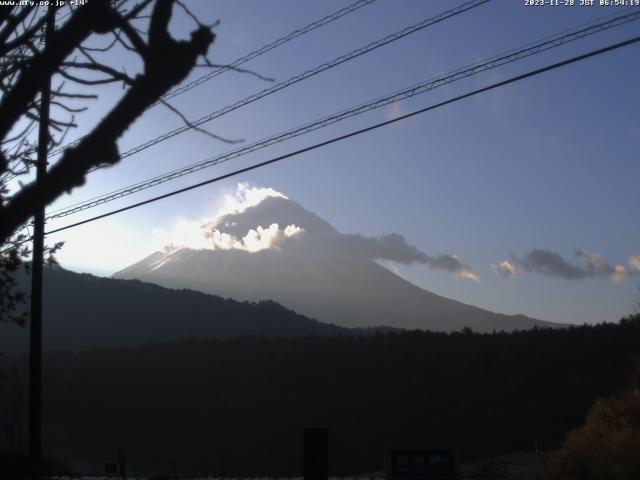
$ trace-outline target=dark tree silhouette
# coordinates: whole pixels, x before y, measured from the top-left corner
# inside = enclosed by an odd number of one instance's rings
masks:
[[[550,462],[550,468],[556,478],[564,480],[580,480],[584,479],[601,480],[628,480],[640,478],[640,459],[637,454],[640,447],[640,389],[636,381],[631,389],[598,399],[591,408],[583,426],[570,432],[559,449],[554,454]]]
[[[0,8],[0,251],[0,321],[10,318],[24,295],[14,291],[13,274],[30,252],[21,243],[26,237],[23,229],[36,210],[53,202],[57,197],[83,184],[87,175],[93,168],[116,164],[119,160],[117,141],[146,109],[160,102],[185,119],[177,110],[162,100],[163,95],[187,77],[201,57],[205,61],[199,66],[214,67],[205,56],[215,37],[211,26],[203,25],[180,0],[92,0],[78,7],[67,6],[56,12],[56,26],[45,42],[46,7],[8,6]],[[45,79],[52,79],[51,98],[52,111],[49,127],[48,149],[60,147],[68,131],[76,125],[75,116],[88,108],[87,104],[96,99],[95,86],[121,82],[124,92],[121,98],[87,134],[63,149],[41,182],[21,183],[10,192],[8,181],[29,173],[34,164],[37,147],[32,139],[39,123],[39,96]],[[197,24],[188,40],[175,40],[169,32],[169,24],[177,5]],[[114,53],[119,48],[123,55],[136,56],[139,70],[134,76],[114,66]]]
[[[148,343],[116,348],[95,348],[73,353],[60,350],[46,354],[44,397],[47,442],[61,462],[83,459],[96,470],[104,463],[105,448],[125,448],[131,452],[130,471],[141,476],[156,472],[154,457],[176,460],[183,476],[275,476],[302,473],[302,431],[310,425],[330,428],[331,475],[346,475],[383,470],[386,452],[398,448],[457,448],[462,461],[489,459],[502,454],[552,450],[561,445],[568,432],[581,426],[595,400],[626,388],[635,371],[640,348],[640,317],[632,317],[620,323],[495,334],[407,332],[363,336],[321,333],[300,339],[292,313],[272,304],[244,305],[188,291],[176,292],[189,305],[201,297],[199,311],[209,313],[200,324],[223,327],[244,315],[244,325],[260,325],[262,320],[283,320],[270,336],[287,338],[230,337],[235,335],[219,335],[226,340],[187,339],[163,343]],[[597,425],[607,426],[600,448],[589,443],[598,437],[583,436],[585,450],[594,464],[605,454],[629,462],[620,464],[621,470],[637,464],[640,403],[636,394],[620,403],[607,418],[607,409],[599,409]],[[132,289],[132,297],[148,287],[147,302],[162,295],[162,288],[139,283],[86,277],[77,281],[97,283],[96,290],[106,287],[105,299]],[[135,323],[152,322],[159,328],[164,322],[154,313],[167,305],[137,310]],[[17,363],[19,372],[26,372],[25,356],[0,357],[0,370]],[[610,476],[604,478],[638,478],[638,469],[632,477]],[[15,383],[7,382],[7,399]]]

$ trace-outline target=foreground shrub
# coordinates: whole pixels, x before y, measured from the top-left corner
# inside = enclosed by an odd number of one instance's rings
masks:
[[[556,478],[564,480],[598,480],[602,479],[613,480],[636,480],[640,478],[640,410],[640,388],[635,388],[630,391],[613,395],[596,401],[587,416],[585,425],[569,434],[559,450],[555,453],[550,461],[550,468]]]

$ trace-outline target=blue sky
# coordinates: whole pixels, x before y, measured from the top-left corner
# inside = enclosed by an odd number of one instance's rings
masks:
[[[376,236],[395,231],[428,255],[456,254],[479,274],[479,283],[416,266],[400,266],[400,273],[412,282],[438,294],[500,312],[519,313],[546,320],[580,323],[615,320],[632,311],[639,296],[637,275],[615,284],[607,275],[586,275],[582,278],[567,279],[527,270],[526,255],[534,249],[556,252],[568,262],[580,265],[573,253],[580,249],[598,253],[610,266],[623,265],[631,273],[628,257],[640,255],[640,227],[638,220],[640,165],[640,47],[636,45],[508,86],[245,175],[52,236],[51,241],[68,241],[59,256],[63,267],[108,275],[154,252],[154,229],[171,230],[178,219],[197,220],[214,216],[226,194],[233,192],[240,181],[281,191],[344,232]],[[522,1],[497,0],[412,35],[243,108],[206,125],[208,130],[224,136],[254,141],[606,15],[623,10],[612,7],[526,7]],[[447,0],[413,1],[380,0],[248,63],[246,67],[280,81],[461,3]],[[341,123],[306,136],[188,176],[121,201],[50,224],[52,228],[224,173],[442,100],[467,91],[638,34],[640,22],[630,24]],[[221,21],[209,56],[213,62],[224,64],[346,5],[349,1],[219,1],[192,0],[189,4],[204,22]],[[60,208],[234,148],[197,132],[189,132],[91,175],[86,185],[55,203]],[[176,98],[172,103],[192,120],[270,86],[252,76],[229,72]],[[122,151],[181,125],[179,118],[164,108],[156,108],[145,114],[121,140]],[[82,120],[78,135],[91,126],[123,90],[115,87],[100,90],[101,99]],[[490,268],[506,259],[521,272],[516,278],[503,278]],[[177,10],[173,28],[181,36],[194,26]],[[135,70],[135,64],[120,52],[123,66]]]

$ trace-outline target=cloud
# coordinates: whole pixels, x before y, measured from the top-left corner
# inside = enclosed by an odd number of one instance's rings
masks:
[[[626,279],[628,275],[628,273],[624,266],[620,265],[616,265],[614,268],[614,272],[609,276],[610,280],[614,283],[620,283]]]
[[[421,264],[431,269],[447,272],[457,278],[465,278],[478,282],[479,278],[476,272],[469,266],[462,262],[457,255],[445,255],[431,256],[421,251],[417,248],[407,243],[403,236],[396,233],[387,234],[379,237],[367,237],[357,234],[344,234],[336,232],[320,232],[305,237],[305,242],[300,244],[300,248],[304,248],[307,254],[315,254],[347,257],[351,259],[372,260],[385,260],[406,265],[415,264]]]
[[[559,254],[552,251],[540,249],[533,249],[521,259],[512,255],[513,260],[525,270],[539,273],[548,276],[570,280],[577,280],[589,278],[607,278],[616,284],[626,279],[629,273],[624,265],[612,265],[606,262],[599,253],[587,251],[581,248],[574,253],[579,262],[575,264],[566,260]]]
[[[395,233],[384,235],[380,237],[367,237],[357,234],[343,234],[336,232],[320,232],[312,234],[293,224],[281,229],[277,223],[273,223],[268,227],[259,226],[250,230],[241,238],[216,228],[207,232],[202,228],[203,222],[181,220],[175,223],[174,231],[169,233],[158,229],[154,230],[155,239],[163,242],[172,251],[180,247],[196,249],[225,250],[239,250],[253,253],[272,248],[290,249],[302,254],[338,257],[345,257],[349,259],[372,260],[383,260],[407,265],[414,264],[421,264],[431,269],[448,273],[457,278],[465,278],[478,283],[480,277],[471,267],[467,265],[456,255],[446,255],[430,256],[411,245],[400,235]],[[286,243],[291,239],[304,235],[304,242]]]
[[[288,199],[285,195],[271,188],[254,187],[250,187],[248,183],[244,182],[240,182],[237,186],[236,191],[232,194],[224,196],[223,205],[219,212],[217,213],[216,218],[231,214],[243,213],[247,209],[258,205],[265,199],[271,197],[276,197]]]
[[[409,245],[401,235],[395,233],[383,235],[379,237],[368,237],[358,234],[321,233],[314,236],[314,246],[325,253],[332,253],[353,258],[388,260],[407,265],[414,263],[426,263],[428,259],[427,255],[419,250],[415,246]]]
[[[246,235],[240,239],[234,236],[216,229],[205,234],[206,238],[210,241],[209,248],[216,250],[241,250],[249,252],[256,252],[267,249],[276,247],[286,239],[302,234],[305,230],[295,225],[289,225],[282,230],[277,223],[272,223],[269,227],[265,228],[259,226],[255,229],[249,230]]]
[[[473,269],[461,261],[458,255],[440,255],[436,257],[427,257],[426,265],[434,269],[445,271],[451,274],[455,277],[462,278],[466,278],[475,282],[479,282],[479,277]]]
[[[580,249],[575,252],[576,257],[580,259],[585,263],[587,276],[596,277],[608,277],[613,283],[619,283],[625,279],[627,274],[624,266],[620,265],[613,266],[604,261],[599,253],[591,252],[584,249]]]
[[[522,266],[526,271],[532,271],[546,275],[571,280],[584,278],[587,275],[580,268],[564,260],[558,253],[540,249],[533,249],[522,259],[518,259],[514,257],[514,260]]]
[[[247,183],[240,183],[235,194],[226,196],[221,210],[216,218],[225,221],[191,221],[179,219],[170,233],[157,228],[153,233],[156,241],[169,246],[171,251],[182,246],[195,249],[226,250],[239,250],[253,253],[274,248],[303,255],[316,255],[359,260],[383,260],[408,265],[418,263],[431,269],[448,273],[457,278],[464,278],[479,282],[478,274],[456,255],[445,254],[434,256],[428,255],[406,241],[403,236],[395,233],[387,234],[377,237],[367,237],[357,234],[342,234],[330,227],[309,231],[299,225],[299,221],[313,225],[322,220],[303,209],[290,210],[291,200],[289,205],[281,204],[276,205],[277,209],[267,209],[246,217],[236,216],[237,222],[229,220],[225,215],[242,213],[270,197],[277,197],[289,200],[285,195],[270,188],[249,187]],[[299,218],[282,229],[271,217],[290,218],[292,210]],[[262,224],[250,229],[256,223]]]
[[[491,268],[496,274],[505,278],[514,278],[518,276],[519,272],[514,264],[507,260],[503,260],[499,265],[492,264]]]
[[[168,231],[158,228],[152,230],[153,242],[157,249],[162,249],[166,251],[172,251],[181,247],[185,247],[196,250],[208,249],[213,250],[229,250],[233,249],[253,252],[276,247],[286,239],[299,235],[305,230],[295,225],[288,225],[282,230],[277,223],[273,223],[267,227],[258,226],[249,230],[241,238],[216,229],[209,231],[204,227],[208,220],[197,221],[182,219],[177,219],[174,224],[172,230]]]
[[[161,228],[156,228],[152,230],[152,244],[157,248],[168,246],[174,247],[178,246],[182,246],[194,249],[205,249],[210,248],[210,242],[206,240],[205,232],[202,227],[204,220],[198,221],[190,220],[179,218],[174,223],[173,227],[169,232]]]

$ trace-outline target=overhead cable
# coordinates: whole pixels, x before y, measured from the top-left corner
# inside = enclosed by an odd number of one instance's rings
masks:
[[[328,145],[342,141],[427,112],[491,90],[498,88],[575,63],[618,49],[640,42],[640,35],[630,39],[549,65],[472,91],[409,113],[404,115],[357,130],[274,158],[240,169],[158,196],[98,215],[75,223],[51,230],[45,234],[49,235],[66,230],[139,207],[201,187],[287,159]]]
[[[435,89],[459,80],[535,55],[596,33],[640,19],[640,10],[636,12],[611,19],[588,27],[575,30],[560,36],[549,37],[545,40],[495,56],[489,59],[422,82],[369,102],[258,141],[223,154],[213,156],[193,164],[91,199],[53,211],[47,216],[47,220],[68,216],[141,191],[197,171],[225,162],[314,131],[330,125],[367,112]]]
[[[293,85],[375,50],[426,28],[463,13],[491,1],[492,0],[472,0],[405,28],[393,34],[387,36],[313,68],[238,101],[210,113],[173,130],[167,132],[144,143],[138,145],[120,154],[118,158],[123,159],[136,154],[148,148],[173,137],[193,129],[222,116]],[[92,172],[104,167],[100,166],[89,170]]]
[[[161,100],[167,100],[177,96],[228,71],[232,70],[249,61],[314,30],[333,22],[365,6],[372,4],[378,0],[358,0],[350,5],[312,22],[281,37],[276,40],[257,49],[235,60],[228,64],[214,70],[164,95]],[[79,144],[82,138],[80,138],[61,147],[50,152],[49,156],[55,156],[68,148]],[[155,102],[149,109],[161,104],[161,102]]]

